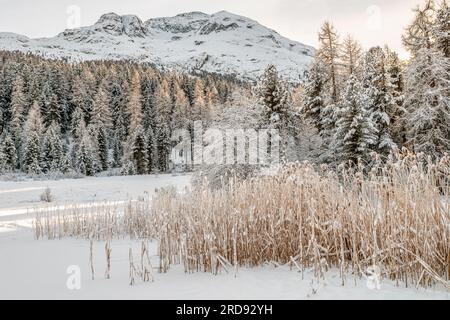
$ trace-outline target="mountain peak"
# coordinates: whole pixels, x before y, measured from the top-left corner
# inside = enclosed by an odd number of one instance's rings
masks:
[[[101,15],[99,19],[96,23],[97,24],[101,24],[107,21],[121,21],[121,16],[113,12],[109,12],[111,13],[108,13]]]
[[[125,34],[131,37],[144,37],[147,33],[145,28],[140,18],[135,15],[123,15],[121,16],[113,12],[102,15],[94,26],[96,31],[103,31],[109,34],[114,35],[121,35]]]
[[[54,58],[67,58],[73,61],[100,60],[128,60],[151,63],[165,70],[172,69],[189,72],[202,71],[236,76],[241,79],[256,80],[268,64],[274,64],[285,79],[292,82],[299,82],[314,56],[314,48],[283,37],[274,31],[249,18],[241,16],[223,10],[210,15],[196,10],[171,17],[153,18],[143,22],[136,15],[122,15],[112,12],[102,15],[94,25],[65,31],[54,38],[30,39],[16,35],[0,34],[0,50],[30,52]]]

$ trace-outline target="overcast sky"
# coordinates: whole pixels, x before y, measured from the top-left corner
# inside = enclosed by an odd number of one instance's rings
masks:
[[[406,53],[401,44],[401,35],[405,27],[410,21],[412,17],[412,9],[422,0],[157,0],[0,0],[0,32],[13,32],[32,37],[54,36],[74,23],[71,13],[74,5],[80,8],[80,22],[82,26],[94,24],[102,13],[115,12],[119,14],[135,14],[144,20],[154,17],[171,16],[184,12],[193,11],[201,11],[207,13],[212,13],[222,10],[249,17],[293,40],[315,46],[317,45],[317,32],[322,22],[327,19],[332,21],[342,35],[349,33],[358,38],[365,48],[375,45],[387,44],[399,52],[402,57],[407,57]]]

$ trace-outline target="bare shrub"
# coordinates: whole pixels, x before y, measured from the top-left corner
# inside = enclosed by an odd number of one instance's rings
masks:
[[[53,196],[50,188],[48,187],[47,187],[40,196],[40,200],[44,202],[48,202],[49,203],[54,201],[54,196]]]

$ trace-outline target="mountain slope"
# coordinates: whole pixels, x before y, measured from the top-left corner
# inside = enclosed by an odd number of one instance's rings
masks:
[[[0,50],[30,52],[50,58],[67,58],[73,61],[107,59],[118,60],[127,59],[139,62],[150,62],[163,69],[176,69],[186,71],[198,70],[223,74],[233,74],[243,79],[255,80],[269,63],[275,64],[286,80],[296,82],[302,77],[314,54],[314,48],[288,39],[248,18],[223,11],[210,15],[199,12],[184,13],[174,17],[150,19],[144,22],[135,16],[129,15],[120,16],[113,13],[104,14],[93,26],[67,30],[52,38],[30,39],[24,36],[10,33],[0,33]]]

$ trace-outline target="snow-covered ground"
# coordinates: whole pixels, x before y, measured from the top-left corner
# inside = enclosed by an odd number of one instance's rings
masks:
[[[51,241],[45,240],[34,240],[31,224],[32,213],[25,213],[34,207],[47,205],[39,202],[39,196],[44,188],[50,187],[56,198],[54,205],[87,204],[91,201],[110,202],[131,200],[164,186],[175,185],[181,189],[189,184],[189,176],[159,175],[153,176],[93,178],[40,182],[0,182],[0,299],[186,299],[450,299],[450,293],[441,287],[429,289],[404,288],[386,280],[382,282],[380,290],[372,290],[367,287],[366,279],[354,280],[350,275],[342,287],[338,271],[327,272],[325,280],[316,280],[311,271],[306,270],[303,276],[295,268],[267,266],[251,269],[230,270],[228,274],[224,272],[216,276],[206,273],[185,274],[181,266],[174,267],[166,274],[159,274],[155,268],[155,282],[144,283],[137,278],[134,286],[129,286],[129,247],[133,248],[135,264],[139,262],[140,242],[128,240],[116,240],[111,242],[111,279],[105,279],[106,260],[103,242],[95,242],[93,248],[95,279],[92,281],[89,260],[89,242],[85,240],[68,239]],[[79,266],[81,284],[79,290],[70,290],[66,283],[73,279]],[[157,243],[152,242],[149,247],[151,261],[154,267],[158,267]]]
[[[116,204],[153,194],[156,188],[160,188],[175,185],[181,188],[189,185],[190,175],[171,175],[165,174],[156,176],[127,176],[105,177],[92,177],[80,179],[71,179],[43,181],[19,181],[21,182],[0,181],[0,220],[9,220],[11,216],[22,215],[32,212],[39,208],[57,207],[75,205],[86,205],[109,203]],[[55,199],[51,204],[40,201],[40,196],[47,187],[50,188],[51,192]]]

